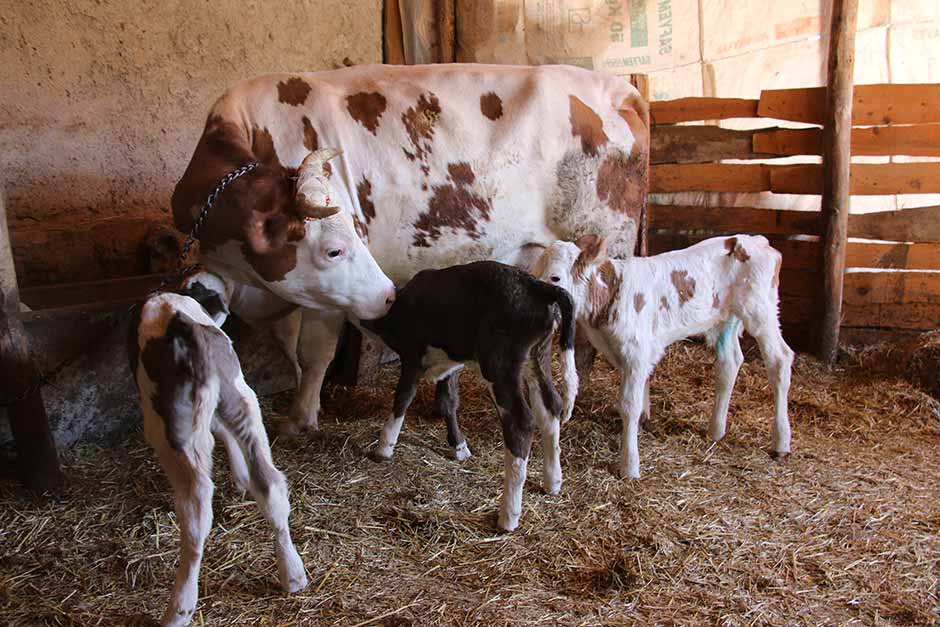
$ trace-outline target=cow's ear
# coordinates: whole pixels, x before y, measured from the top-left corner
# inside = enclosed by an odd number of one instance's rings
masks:
[[[252,211],[252,215],[244,227],[244,240],[251,252],[257,255],[266,255],[276,251],[283,247],[298,225],[299,221],[281,212],[261,213],[263,212]],[[302,230],[302,223],[298,227]]]
[[[578,238],[575,243],[581,251],[577,261],[584,266],[602,262],[607,258],[607,244],[606,239],[599,235],[595,234],[587,234]]]

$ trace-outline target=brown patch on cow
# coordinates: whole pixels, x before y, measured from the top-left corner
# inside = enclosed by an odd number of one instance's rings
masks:
[[[278,171],[284,171],[283,166],[276,151],[273,138],[270,132],[266,128],[252,127],[251,132],[251,142],[253,151],[257,160],[266,165]]]
[[[316,131],[308,117],[304,116],[302,119],[303,129],[303,144],[306,149],[312,152],[318,149],[318,136]]]
[[[371,183],[364,175],[363,178],[357,185],[357,195],[361,209],[367,223],[371,223],[372,219],[376,216],[375,206],[371,198],[372,188]]]
[[[246,242],[243,246],[243,253],[252,267],[262,279],[268,282],[275,282],[284,280],[286,274],[295,268],[297,263],[297,246],[292,244],[285,244],[275,251],[262,255],[253,253],[250,246]]]
[[[662,296],[660,300],[660,310],[667,311],[671,308],[670,307],[668,300],[666,296]]]
[[[377,129],[379,125],[379,120],[386,108],[386,99],[382,94],[375,92],[360,92],[347,97],[347,109],[351,117],[361,124],[370,132],[374,135],[377,135]]]
[[[448,165],[448,184],[433,186],[433,194],[429,202],[427,211],[418,217],[414,223],[415,233],[413,242],[415,246],[430,247],[430,242],[439,239],[443,233],[442,228],[462,229],[473,239],[479,239],[481,234],[477,227],[479,222],[489,220],[492,207],[490,200],[480,197],[469,188],[476,178],[470,165],[463,162]]]
[[[486,117],[494,121],[500,118],[503,114],[501,98],[495,92],[488,92],[480,96],[480,103],[481,113]]]
[[[357,215],[353,214],[354,225],[356,232],[359,237],[363,242],[367,243],[368,237],[368,225],[359,220]]]
[[[571,131],[573,136],[580,137],[582,150],[584,154],[591,156],[597,156],[599,148],[606,144],[609,140],[603,129],[603,121],[597,113],[574,95],[569,97]]]
[[[409,150],[403,147],[403,151],[409,160],[422,162],[421,168],[426,176],[430,171],[426,161],[432,150],[432,143],[436,125],[441,113],[441,108],[437,96],[430,92],[426,94],[421,94],[415,106],[409,108],[402,115],[402,120],[413,150]]]
[[[693,297],[695,293],[695,287],[696,283],[694,279],[688,275],[688,272],[684,270],[676,270],[671,273],[671,280],[678,294],[680,306]]]
[[[638,223],[642,209],[647,204],[648,186],[648,168],[645,156],[638,157],[633,153],[626,157],[621,153],[608,154],[601,164],[597,174],[596,191],[599,200],[606,202],[613,211],[629,216]]]
[[[634,307],[637,314],[641,312],[644,307],[646,302],[644,294],[639,292],[634,295]]]
[[[616,321],[618,314],[616,306],[618,296],[623,279],[617,274],[616,270],[610,260],[606,260],[593,275],[588,285],[587,295],[588,321],[592,327],[599,328]]]
[[[745,262],[750,259],[749,255],[739,243],[737,237],[731,237],[725,240],[725,247],[729,256],[734,256],[739,262]]]
[[[299,77],[292,77],[286,81],[277,82],[278,98],[280,102],[292,106],[298,106],[303,104],[306,100],[312,88],[306,81]]]

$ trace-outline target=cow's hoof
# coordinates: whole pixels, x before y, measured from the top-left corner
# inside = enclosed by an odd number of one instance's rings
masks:
[[[468,446],[467,445],[466,441],[462,441],[458,446],[453,449],[453,458],[457,461],[464,461],[470,458],[472,454]]]
[[[618,468],[616,473],[618,477],[622,479],[637,480],[640,478],[640,473],[639,469],[632,469],[622,466]]]
[[[769,451],[769,456],[775,461],[785,461],[789,457],[790,453],[789,451],[777,452],[779,451]]]
[[[518,528],[519,522],[519,517],[512,517],[499,514],[497,522],[497,526],[499,530],[505,533],[509,533],[513,532]]]
[[[543,488],[544,492],[548,495],[555,496],[560,494],[562,485],[561,482],[548,482],[543,484]]]
[[[393,456],[393,451],[383,451],[377,448],[369,452],[368,457],[373,461],[379,463],[383,463],[391,461]]]

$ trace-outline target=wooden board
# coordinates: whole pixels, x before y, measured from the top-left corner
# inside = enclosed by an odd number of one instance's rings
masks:
[[[651,118],[652,124],[666,124],[689,121],[715,120],[720,119],[757,117],[758,113],[758,100],[721,98],[705,98],[692,97],[666,101],[651,102]]]
[[[769,191],[771,182],[769,166],[761,164],[696,164],[674,165],[655,165],[650,168],[650,193],[690,191],[746,192]]]
[[[844,302],[859,305],[874,303],[925,303],[940,304],[940,272],[875,272],[848,272],[845,276]]]
[[[940,122],[940,84],[876,84],[872,85],[856,85],[854,89],[852,122],[854,126],[899,124],[919,124]],[[825,87],[772,90],[762,90],[756,115],[763,117],[819,124],[823,122],[825,110]]]
[[[69,283],[58,285],[24,288],[20,291],[21,301],[34,310],[79,306],[84,304],[97,305],[141,299],[159,286],[165,275],[152,274],[105,280]]]
[[[925,124],[923,125],[862,127],[852,129],[851,150],[853,156],[901,155],[916,156],[940,156],[940,124]],[[753,138],[752,150],[756,154],[768,154],[780,156],[807,155],[822,155],[822,130],[815,129],[771,129],[756,131]]]
[[[754,151],[755,133],[770,132],[775,129],[749,130],[738,131],[714,126],[681,126],[667,125],[654,127],[651,131],[651,149],[650,158],[652,164],[677,163],[702,163],[728,159],[743,159],[774,158],[774,154]]]
[[[845,267],[893,269],[905,269],[909,270],[922,269],[935,270],[940,269],[940,245],[927,243],[916,244],[892,243],[849,242],[846,253]]]
[[[851,195],[881,195],[923,193],[940,193],[940,163],[932,162],[916,163],[856,164],[851,165]],[[786,166],[767,166],[771,184],[771,191],[777,193],[818,194],[822,193],[822,166],[817,164],[802,164]]]
[[[862,214],[849,215],[849,237],[908,242],[940,242],[940,206],[932,206]]]
[[[775,210],[745,207],[698,207],[667,205],[650,205],[650,228],[674,232],[683,231],[706,231],[712,235],[747,233],[770,235],[818,234],[819,212],[809,211]]]

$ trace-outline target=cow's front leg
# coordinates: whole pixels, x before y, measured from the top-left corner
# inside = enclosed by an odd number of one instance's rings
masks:
[[[318,429],[321,390],[327,368],[335,355],[337,343],[343,327],[344,315],[333,313],[327,314],[319,311],[304,309],[302,315],[302,322],[298,347],[298,357],[302,372],[300,385],[295,395],[290,411],[290,421],[284,430],[288,433],[296,433],[303,429]]]

